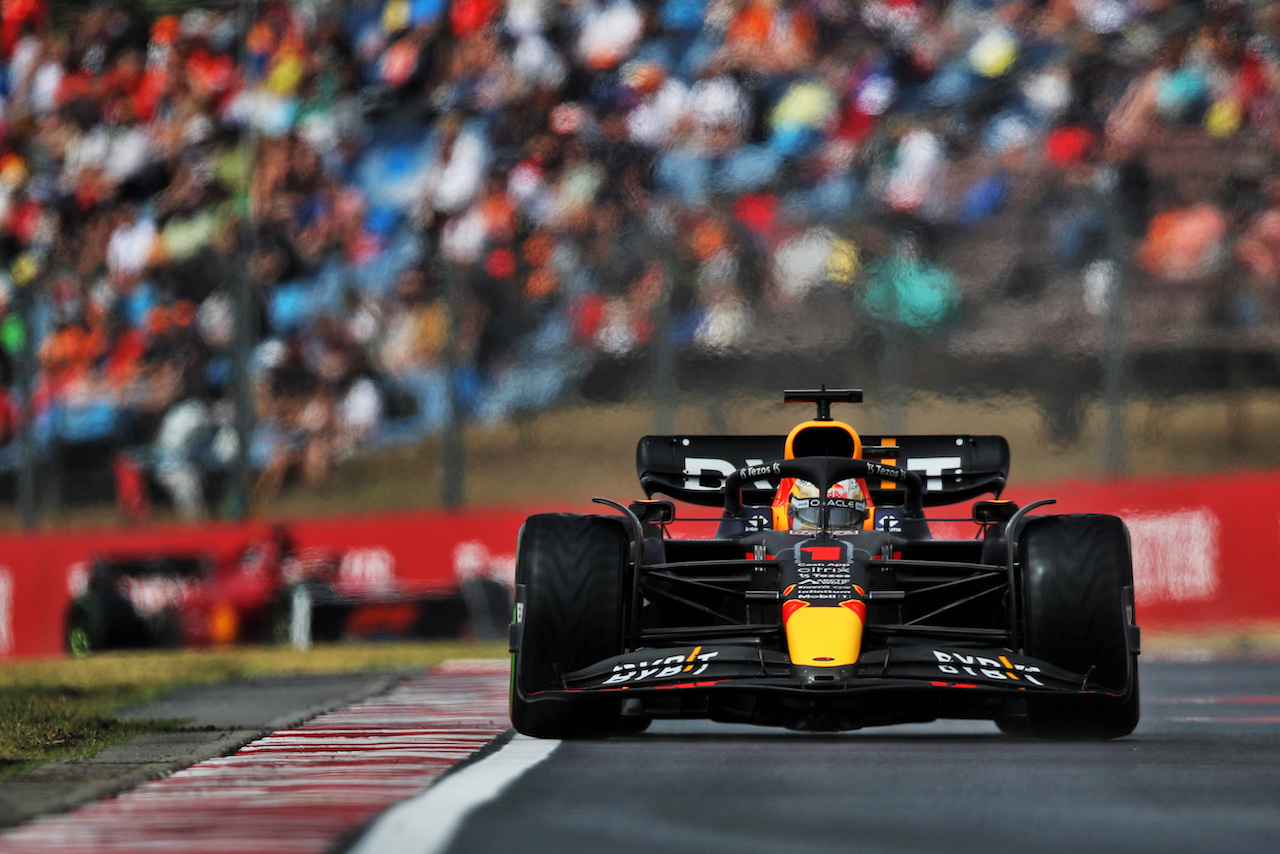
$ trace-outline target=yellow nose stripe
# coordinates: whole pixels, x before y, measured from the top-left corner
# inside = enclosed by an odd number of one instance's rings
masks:
[[[791,614],[785,626],[790,658],[793,664],[811,666],[843,666],[856,662],[861,646],[863,622],[858,615],[848,608],[836,606],[812,606],[799,609]]]

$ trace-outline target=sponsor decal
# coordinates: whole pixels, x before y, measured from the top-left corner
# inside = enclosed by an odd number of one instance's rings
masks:
[[[1035,675],[1040,673],[1040,667],[1032,665],[1011,662],[1007,656],[992,657],[966,654],[955,651],[945,651],[934,649],[932,652],[938,664],[939,671],[950,676],[966,675],[975,678],[984,678],[991,681],[1001,682],[1012,681],[1025,681],[1033,685],[1043,687],[1044,683],[1038,680]]]
[[[631,684],[681,676],[696,676],[706,671],[712,659],[719,655],[718,651],[701,652],[702,646],[694,647],[687,655],[681,653],[635,663],[623,663],[615,665],[612,674],[604,680],[603,685]]]
[[[1221,523],[1216,513],[1208,506],[1178,508],[1160,513],[1142,513],[1126,510],[1120,512],[1131,535],[1135,590],[1139,605],[1162,602],[1193,602],[1209,600],[1220,594],[1219,572],[1222,565],[1220,536]]]
[[[875,478],[895,480],[903,476],[900,468],[885,466],[879,463],[867,462],[867,476],[874,479]]]
[[[356,548],[348,550],[342,557],[338,575],[337,585],[347,591],[367,593],[374,593],[390,591],[395,587],[395,559],[387,549],[375,546],[368,548]]]
[[[90,575],[90,569],[87,561],[79,561],[72,564],[67,570],[67,588],[69,596],[74,599],[79,597],[87,592]]]
[[[820,509],[824,504],[829,507],[854,510],[865,513],[866,505],[865,501],[846,498],[832,497],[825,499],[815,497],[811,498],[792,498],[792,505],[798,509]]]
[[[199,585],[187,579],[161,577],[157,578],[141,578],[133,576],[124,576],[118,580],[117,585],[121,592],[130,602],[139,615],[145,617],[160,615],[182,607],[192,600],[198,593]]]
[[[865,569],[850,559],[849,544],[827,540],[810,540],[797,545],[795,549],[795,562],[783,567],[784,598],[799,598],[816,605],[836,605],[850,598],[857,582],[865,583],[863,577],[854,577],[865,573]]]
[[[881,529],[890,533],[902,533],[902,520],[897,514],[891,513],[886,513],[880,517],[879,524]]]
[[[514,590],[516,554],[512,553],[500,553],[493,551],[483,540],[469,540],[458,543],[453,549],[453,564],[455,575],[459,582],[480,579],[487,579],[498,583],[510,590]],[[394,558],[387,554],[391,575],[395,575],[395,565]]]
[[[700,479],[704,471],[714,472],[726,477],[739,469],[734,464],[726,460],[708,457],[685,457],[683,472],[686,476],[684,489],[700,491],[717,491],[717,487],[709,487],[701,484]],[[747,470],[758,468],[769,470],[765,474],[772,474],[772,468],[763,465],[763,459],[746,459]],[[753,486],[760,489],[769,489],[773,487],[766,478],[754,481]],[[742,475],[746,477],[755,475]]]
[[[943,487],[943,476],[948,474],[961,475],[962,458],[958,456],[953,457],[921,457],[908,459],[906,468],[911,471],[924,473],[926,491],[940,491]]]
[[[761,478],[773,476],[780,474],[780,463],[776,462],[770,465],[749,465],[746,467],[738,470],[739,477],[743,479],[754,478]]]
[[[848,598],[854,587],[851,573],[849,567],[842,563],[835,563],[828,567],[818,564],[802,567],[800,578],[795,586],[794,594],[796,598],[801,598],[812,602],[825,601],[835,605]]]

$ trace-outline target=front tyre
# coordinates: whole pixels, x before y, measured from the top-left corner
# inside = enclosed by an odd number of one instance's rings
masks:
[[[65,651],[75,658],[84,658],[89,656],[95,651],[94,628],[94,623],[87,608],[82,604],[77,602],[72,606],[65,621],[66,631],[64,642]]]
[[[1120,518],[1104,515],[1063,515],[1034,518],[1028,522],[1019,540],[1024,605],[1026,654],[1075,673],[1087,675],[1089,687],[1123,696],[1087,695],[1067,701],[1044,698],[1028,700],[1027,727],[1031,734],[1045,738],[1108,739],[1130,735],[1139,721],[1138,658],[1129,650],[1133,573],[1128,532]]]
[[[518,597],[516,620],[519,641],[513,660],[510,712],[515,729],[524,734],[548,739],[606,735],[618,728],[622,704],[614,698],[538,699],[536,693],[561,687],[562,675],[623,652],[623,596],[629,545],[622,519],[604,516],[568,514],[541,514],[529,518],[522,529],[517,555],[516,578]]]

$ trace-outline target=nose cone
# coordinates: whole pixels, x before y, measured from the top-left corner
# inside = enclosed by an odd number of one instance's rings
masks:
[[[784,625],[790,659],[793,666],[830,668],[855,664],[860,653],[865,615],[865,603],[855,599],[839,603],[817,605],[796,599],[784,602]]]

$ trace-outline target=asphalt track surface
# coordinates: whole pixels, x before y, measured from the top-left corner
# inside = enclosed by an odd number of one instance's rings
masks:
[[[642,735],[594,742],[565,742],[463,821],[448,850],[452,854],[483,852],[703,852],[787,854],[845,852],[1268,852],[1280,852],[1280,663],[1146,663],[1143,667],[1143,719],[1134,736],[1094,745],[1014,739],[983,723],[948,722],[819,735],[696,722],[658,722]]]
[[[1053,743],[1011,738],[985,723],[949,722],[830,735],[694,722],[657,722],[643,735],[584,742],[543,741],[505,734],[505,671],[502,662],[443,667],[381,695],[254,741],[234,755],[205,762],[115,798],[0,832],[0,852],[174,851],[203,852],[567,852],[946,852],[988,851],[1280,852],[1280,662],[1176,663],[1143,662],[1143,720],[1130,738],[1101,744]],[[209,711],[244,721],[242,712]]]

